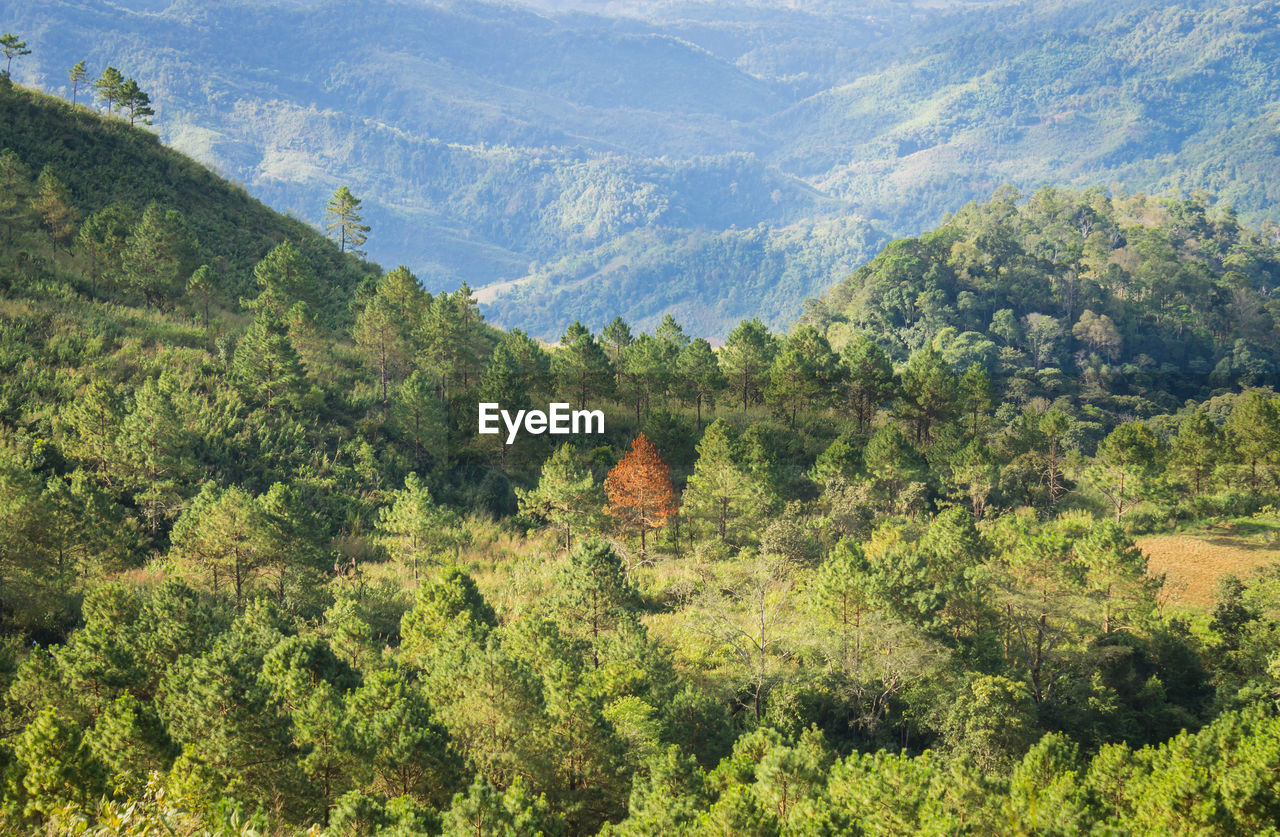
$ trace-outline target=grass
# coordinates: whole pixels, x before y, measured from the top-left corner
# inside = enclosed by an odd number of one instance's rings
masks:
[[[1137,543],[1149,559],[1150,573],[1166,573],[1165,592],[1171,605],[1206,610],[1212,607],[1220,578],[1231,573],[1244,579],[1255,571],[1280,559],[1280,543],[1277,539],[1277,520],[1258,516],[1224,523],[1187,533],[1157,535],[1138,538]]]

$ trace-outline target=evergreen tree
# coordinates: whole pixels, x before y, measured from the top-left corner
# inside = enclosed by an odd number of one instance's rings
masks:
[[[677,389],[687,401],[692,401],[695,405],[698,431],[702,431],[703,411],[704,405],[714,411],[717,395],[728,387],[728,382],[708,341],[702,338],[696,338],[680,351],[676,363]]]
[[[537,487],[531,490],[516,489],[520,512],[542,518],[557,527],[563,534],[566,551],[572,549],[574,531],[597,529],[601,523],[605,497],[603,491],[596,483],[591,471],[578,461],[578,455],[570,444],[562,444],[543,464]]]
[[[132,230],[137,222],[135,214],[125,204],[113,203],[90,215],[81,226],[76,241],[76,249],[88,262],[88,271],[90,282],[90,298],[96,298],[99,283],[105,278],[117,276],[120,272],[122,259]]]
[[[31,55],[31,50],[27,48],[27,43],[12,33],[6,33],[0,36],[0,52],[6,60],[5,76],[9,78],[12,61],[15,57]]]
[[[304,373],[296,351],[291,344],[285,324],[270,311],[265,309],[258,312],[248,330],[237,344],[231,367],[232,376],[254,400],[261,404],[269,414],[276,414],[282,402],[293,403],[299,394]]]
[[[122,275],[128,284],[141,292],[147,305],[159,305],[180,290],[182,277],[190,276],[191,264],[197,245],[195,238],[181,213],[174,209],[165,210],[153,202],[146,209],[135,227],[121,256]]]
[[[198,307],[202,317],[203,326],[206,332],[209,328],[210,318],[210,308],[215,292],[215,287],[212,272],[208,265],[201,265],[193,272],[188,280],[186,288],[187,294]]]
[[[721,354],[723,368],[732,390],[744,409],[752,403],[761,403],[768,371],[772,365],[777,351],[776,340],[758,319],[741,322],[731,333]]]
[[[297,301],[304,301],[314,305],[317,301],[315,290],[316,280],[304,257],[292,243],[286,240],[275,247],[256,263],[253,270],[255,281],[260,290],[259,295],[246,305],[256,311],[267,311],[282,319]]]
[[[108,113],[114,113],[121,100],[121,93],[125,84],[125,80],[122,74],[112,66],[108,65],[93,85],[98,97],[107,107]]]
[[[80,216],[73,204],[69,190],[48,165],[41,172],[36,183],[36,191],[31,203],[32,209],[40,219],[54,243],[60,246],[67,246],[75,235]]]
[[[891,362],[880,347],[868,336],[860,335],[847,345],[843,353],[848,372],[848,394],[850,405],[855,417],[859,434],[867,434],[880,405],[895,395],[895,376]]]
[[[1192,496],[1198,496],[1211,485],[1213,474],[1221,463],[1224,455],[1223,433],[1204,412],[1192,411],[1182,420],[1173,444],[1173,464],[1189,483]]]
[[[391,493],[391,503],[380,510],[378,520],[379,541],[394,559],[411,567],[414,580],[418,578],[419,560],[439,560],[442,554],[462,545],[464,541],[460,528],[461,522],[454,513],[435,504],[428,489],[414,473],[406,477],[404,489]]]
[[[581,323],[575,322],[560,339],[560,346],[552,355],[552,368],[559,386],[572,395],[572,400],[577,403],[579,409],[586,409],[590,399],[597,397],[606,397],[612,393],[614,382],[614,372],[607,356],[600,345]]]
[[[326,206],[325,229],[334,233],[340,245],[340,251],[345,252],[350,249],[359,255],[359,249],[366,241],[370,227],[362,223],[361,208],[362,201],[354,196],[345,184],[337,190]]]
[[[72,84],[72,104],[75,105],[79,88],[82,85],[88,86],[91,80],[86,68],[86,62],[82,60],[74,65],[69,72],[69,79]]]
[[[1117,426],[1099,446],[1088,475],[1095,488],[1107,498],[1114,511],[1115,523],[1119,523],[1122,516],[1145,497],[1161,467],[1162,451],[1158,438],[1147,426],[1135,423],[1128,423]]]
[[[697,448],[698,459],[683,496],[683,509],[690,518],[708,523],[721,542],[741,545],[746,534],[757,530],[761,514],[766,508],[765,490],[756,477],[742,466],[735,455],[727,424],[720,418],[708,426]]]
[[[120,107],[128,112],[130,125],[134,125],[140,120],[144,124],[151,124],[149,117],[155,115],[155,111],[151,107],[151,101],[149,95],[140,89],[135,79],[130,78],[121,85],[118,94],[118,102]]]
[[[262,566],[268,562],[273,546],[270,522],[256,498],[240,487],[219,490],[211,484],[207,484],[175,525],[172,536],[174,555],[190,562],[207,574],[216,595],[224,584],[231,584],[236,610],[242,610],[248,597],[249,587]]]
[[[936,425],[950,420],[955,414],[959,397],[959,386],[955,375],[945,362],[940,352],[929,347],[913,353],[902,373],[900,396],[897,406],[898,412],[911,429],[914,440],[918,445],[931,441]]]

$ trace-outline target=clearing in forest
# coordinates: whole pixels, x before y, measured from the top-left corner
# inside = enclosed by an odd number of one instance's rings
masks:
[[[1153,574],[1166,573],[1165,594],[1169,603],[1178,606],[1211,608],[1216,598],[1218,579],[1226,574],[1234,574],[1245,580],[1257,569],[1280,559],[1280,544],[1269,538],[1224,529],[1191,535],[1185,534],[1160,535],[1138,538],[1137,544],[1149,558],[1149,571]]]

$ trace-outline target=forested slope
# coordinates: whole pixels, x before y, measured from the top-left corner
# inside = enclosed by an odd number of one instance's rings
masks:
[[[1272,243],[1204,204],[1051,192],[972,207],[921,240],[897,242],[787,335],[744,320],[718,351],[668,317],[644,333],[617,318],[599,333],[573,323],[554,348],[486,324],[467,288],[429,295],[405,267],[382,273],[265,208],[121,122],[4,85],[5,147],[0,147],[0,830],[16,834],[325,833],[334,835],[996,833],[1261,833],[1279,823],[1275,655],[1280,651],[1280,574],[1223,579],[1212,608],[1186,603],[1149,571],[1135,534],[1200,529],[1272,550],[1280,532],[1280,416],[1271,310]],[[604,410],[607,432],[568,439],[526,434],[510,445],[475,430],[478,401],[524,410],[557,399]],[[1039,340],[1034,315],[1071,323],[1072,342]],[[1164,335],[1181,323],[1186,351],[1148,364],[1143,354],[1176,350]]]

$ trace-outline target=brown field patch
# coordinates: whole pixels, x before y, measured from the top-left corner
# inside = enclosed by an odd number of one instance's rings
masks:
[[[1149,558],[1149,571],[1153,574],[1166,573],[1165,600],[1172,605],[1210,608],[1215,600],[1218,578],[1233,573],[1243,579],[1249,577],[1256,569],[1280,560],[1280,549],[1239,536],[1219,535],[1194,536],[1184,535],[1161,535],[1137,538],[1137,544]]]

